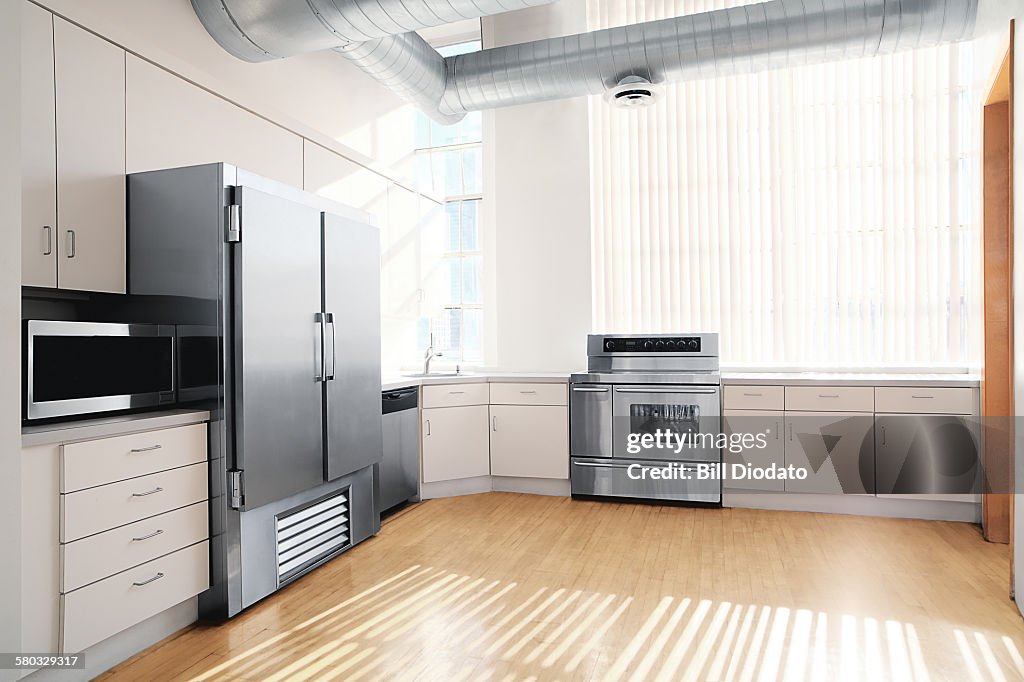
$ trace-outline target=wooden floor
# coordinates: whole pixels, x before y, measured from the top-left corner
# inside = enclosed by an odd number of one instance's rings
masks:
[[[189,680],[394,679],[429,680],[896,680],[1024,680],[1024,623],[1008,597],[1008,547],[984,542],[976,525],[770,511],[697,509],[574,501],[561,498],[494,493],[425,502],[386,522],[381,534],[222,626],[193,626],[122,664],[101,679]]]

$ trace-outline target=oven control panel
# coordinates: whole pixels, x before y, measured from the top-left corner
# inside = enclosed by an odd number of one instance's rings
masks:
[[[611,337],[606,338],[603,343],[603,349],[607,352],[650,352],[654,353],[663,352],[668,353],[691,352],[701,352],[701,337],[666,337],[660,336],[658,337],[625,337],[621,338]]]

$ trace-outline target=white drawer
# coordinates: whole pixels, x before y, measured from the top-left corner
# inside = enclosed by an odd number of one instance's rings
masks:
[[[490,388],[490,403],[497,405],[529,405],[566,406],[568,402],[568,385],[563,383],[491,383]]]
[[[875,411],[881,413],[910,413],[971,415],[975,410],[975,393],[973,389],[962,387],[937,388],[879,387],[875,391]]]
[[[61,542],[69,542],[146,518],[205,500],[208,496],[208,467],[206,463],[201,463],[67,494],[61,496],[62,532]]]
[[[204,591],[209,587],[209,557],[208,540],[199,543],[61,596],[61,627],[60,650],[67,653],[78,652]]]
[[[785,409],[785,394],[783,386],[741,385],[725,385],[723,389],[723,409],[762,410],[776,411]]]
[[[191,425],[63,445],[61,492],[70,492],[196,463],[207,460],[207,424]]]
[[[790,411],[835,412],[872,412],[874,408],[874,388],[861,386],[785,386],[785,410]]]
[[[488,383],[468,383],[466,384],[451,384],[424,386],[422,393],[422,408],[453,407],[475,405],[488,405]]]
[[[62,545],[62,592],[69,592],[99,580],[209,538],[208,502],[200,502],[189,506]]]

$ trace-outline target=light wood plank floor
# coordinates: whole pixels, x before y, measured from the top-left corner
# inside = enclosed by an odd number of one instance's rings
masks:
[[[1008,547],[986,543],[975,525],[786,512],[625,505],[499,493],[424,502],[388,521],[379,535],[222,626],[193,626],[108,672],[104,679],[188,680],[395,679],[428,680],[901,680],[1024,680],[1024,623],[1008,597]]]

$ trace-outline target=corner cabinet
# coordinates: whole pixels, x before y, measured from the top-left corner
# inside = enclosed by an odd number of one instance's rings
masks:
[[[22,42],[23,222],[22,227],[23,285],[118,293],[126,291],[125,182],[125,51],[112,44],[29,3],[22,2],[22,24],[25,38]]]
[[[488,420],[488,387],[486,383],[427,386],[423,388],[421,417],[422,481],[426,483],[486,476],[490,475]]]

